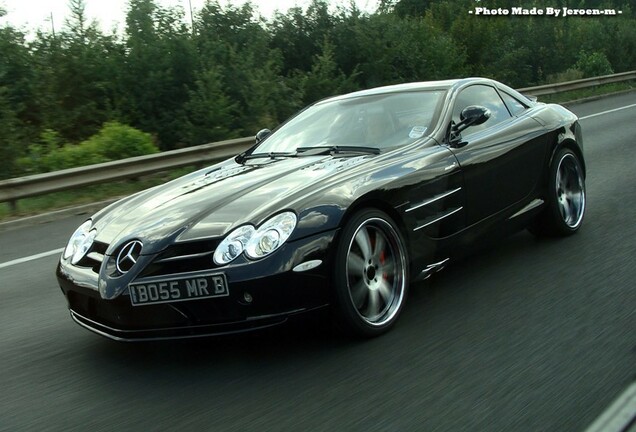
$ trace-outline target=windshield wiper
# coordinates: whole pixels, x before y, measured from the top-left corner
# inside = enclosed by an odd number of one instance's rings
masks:
[[[281,157],[289,157],[308,156],[330,154],[354,153],[371,154],[379,154],[381,153],[380,149],[375,147],[353,146],[343,146],[336,145],[332,146],[322,146],[298,147],[295,152],[278,152],[256,153],[246,155],[242,154],[237,156],[235,159],[237,163],[242,163],[247,160],[262,158],[268,158],[273,159]]]
[[[375,147],[355,146],[345,146],[336,145],[332,146],[322,146],[300,147],[296,148],[297,152],[307,155],[334,154],[349,153],[379,154],[381,153],[380,149]]]
[[[267,158],[274,159],[280,157],[296,157],[298,153],[294,152],[269,152],[267,153],[254,153],[249,155],[245,155],[241,157],[241,161],[260,158]]]

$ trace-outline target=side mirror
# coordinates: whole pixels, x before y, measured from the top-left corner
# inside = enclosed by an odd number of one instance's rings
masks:
[[[472,105],[463,109],[460,114],[460,122],[456,124],[452,123],[450,130],[450,134],[448,139],[451,146],[455,148],[460,148],[466,145],[467,142],[462,141],[460,133],[468,127],[485,123],[491,116],[491,112],[487,107]]]
[[[267,137],[271,132],[271,130],[264,128],[257,132],[257,133],[255,136],[255,141],[257,144],[259,143]]]
[[[466,124],[466,127],[471,126],[483,124],[485,122],[491,117],[491,113],[489,109],[485,107],[481,106],[473,106],[475,105],[464,108],[460,114],[460,119],[461,121],[458,126],[462,124]]]

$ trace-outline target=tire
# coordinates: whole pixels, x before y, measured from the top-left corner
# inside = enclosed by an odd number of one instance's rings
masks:
[[[395,222],[386,213],[373,209],[364,209],[354,214],[343,229],[336,251],[333,281],[335,292],[334,312],[338,327],[350,335],[361,337],[374,337],[386,332],[394,325],[404,305],[408,289],[408,259],[404,241]]]
[[[547,205],[533,225],[529,228],[532,233],[538,236],[568,236],[577,232],[582,224],[586,207],[585,177],[581,162],[578,157],[572,150],[565,148],[557,152],[550,167],[549,173]]]

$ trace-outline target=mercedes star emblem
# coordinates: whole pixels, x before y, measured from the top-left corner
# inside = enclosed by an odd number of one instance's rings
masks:
[[[123,246],[117,257],[116,262],[117,269],[120,273],[124,274],[128,272],[136,263],[141,253],[142,247],[143,246],[142,242],[137,240],[133,240]]]

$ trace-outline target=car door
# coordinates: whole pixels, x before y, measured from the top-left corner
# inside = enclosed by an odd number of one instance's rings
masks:
[[[462,178],[457,160],[449,148],[438,145],[438,141],[431,139],[417,147],[405,152],[401,157],[399,168],[400,173],[392,184],[392,197],[388,198],[403,210],[405,223],[415,238],[439,239],[451,236],[464,229]],[[394,98],[395,104],[384,104],[392,119],[393,128],[397,131],[397,140],[412,143],[425,136],[431,125],[437,123],[444,101],[446,90],[432,90],[404,93],[398,98]],[[420,241],[419,246],[424,248],[428,246]]]
[[[486,218],[524,201],[536,186],[545,160],[546,145],[543,128],[525,112],[523,104],[517,101],[521,106],[512,106],[508,109],[496,88],[485,84],[476,84],[465,88],[460,91],[454,101],[452,119],[457,124],[460,120],[460,113],[466,107],[472,105],[484,106],[490,110],[492,116],[482,124],[469,127],[463,131],[460,145],[448,145],[461,166],[464,178],[466,213],[466,225],[470,226]]]

